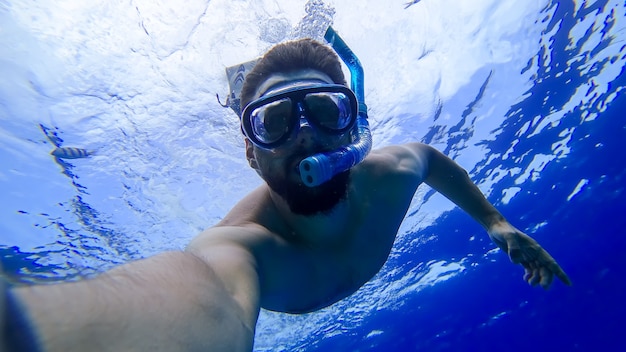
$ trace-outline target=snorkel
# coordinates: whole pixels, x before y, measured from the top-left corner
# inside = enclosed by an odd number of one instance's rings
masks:
[[[317,186],[329,180],[334,176],[349,169],[362,161],[371,150],[372,139],[367,118],[367,107],[364,101],[364,71],[357,57],[330,25],[323,37],[332,47],[349,69],[351,78],[351,88],[357,97],[358,105],[358,117],[353,131],[354,141],[350,145],[331,152],[319,153],[306,158],[300,162],[299,169],[302,182],[309,187]]]

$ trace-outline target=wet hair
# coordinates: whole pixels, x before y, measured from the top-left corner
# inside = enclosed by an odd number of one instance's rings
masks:
[[[334,83],[346,85],[345,79],[338,56],[329,46],[309,38],[285,42],[275,46],[268,51],[254,67],[246,77],[241,92],[241,103],[242,109],[250,102],[258,87],[271,75],[277,73],[288,73],[299,70],[306,69],[311,69],[319,71],[329,76]]]

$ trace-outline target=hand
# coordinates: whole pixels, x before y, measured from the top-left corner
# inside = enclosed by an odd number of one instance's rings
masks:
[[[561,281],[568,285],[571,285],[571,281],[565,273],[549,253],[542,248],[535,240],[518,230],[507,222],[501,222],[491,226],[488,233],[493,242],[497,244],[500,248],[508,254],[512,262],[516,264],[521,264],[525,269],[524,280],[533,286],[540,284],[544,289],[548,289],[553,280],[554,276],[558,277]]]

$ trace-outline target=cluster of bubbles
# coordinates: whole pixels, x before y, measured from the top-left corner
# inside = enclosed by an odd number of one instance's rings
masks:
[[[275,44],[281,42],[286,37],[289,32],[291,26],[289,21],[285,18],[270,18],[261,25],[259,39],[265,42]]]
[[[289,21],[285,18],[270,18],[261,24],[259,39],[265,42],[275,44],[287,39],[312,38],[322,41],[326,30],[333,22],[335,11],[334,7],[327,5],[321,0],[309,0],[305,5],[305,15],[297,25],[292,29]]]
[[[291,39],[304,38],[311,38],[319,40],[323,40],[324,35],[327,29],[333,22],[333,18],[335,14],[335,10],[334,7],[327,5],[321,0],[309,0],[305,6],[305,10],[306,14],[300,22],[294,29],[291,34]]]

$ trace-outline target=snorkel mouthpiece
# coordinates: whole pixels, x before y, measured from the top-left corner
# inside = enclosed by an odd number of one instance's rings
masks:
[[[307,186],[312,187],[319,184],[313,181],[323,180],[332,178],[336,174],[333,169],[332,163],[326,155],[320,153],[307,158],[300,162],[299,167],[300,175],[303,183]]]
[[[371,148],[372,140],[367,120],[359,116],[357,123],[358,138],[355,143],[331,152],[315,154],[301,161],[299,165],[299,169],[302,182],[309,187],[317,186],[329,180],[334,176],[349,169],[362,161],[369,152]]]
[[[364,91],[363,86],[364,76],[364,72],[360,63],[356,56],[334,30],[332,27],[328,27],[324,37],[347,66],[350,72],[351,80],[351,88],[356,96],[358,104],[358,115],[355,127],[355,139],[352,144],[331,152],[319,153],[309,157],[300,162],[299,169],[302,181],[306,186],[311,187],[317,186],[329,180],[334,176],[349,169],[363,160],[371,149],[372,141],[371,134],[367,118],[367,107],[364,102]]]

